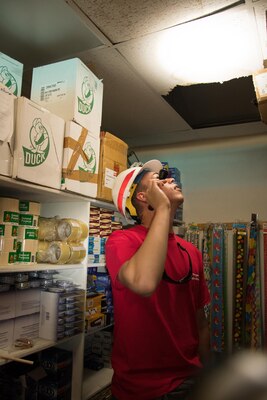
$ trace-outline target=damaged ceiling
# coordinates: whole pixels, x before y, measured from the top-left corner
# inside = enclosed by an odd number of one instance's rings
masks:
[[[267,58],[266,16],[267,0],[232,1],[228,0],[179,0],[141,0],[131,1],[117,0],[11,0],[0,0],[1,16],[0,34],[1,40],[1,51],[24,63],[24,77],[23,94],[29,97],[30,91],[31,72],[33,67],[78,56],[104,82],[102,128],[111,132],[123,139],[134,149],[147,146],[168,145],[199,140],[228,138],[243,135],[254,135],[266,133],[266,125],[260,121],[252,79],[252,72],[263,67],[263,60]],[[229,71],[226,81],[221,82],[216,74],[223,68],[224,60],[220,60],[220,50],[222,46],[214,31],[215,44],[212,51],[205,54],[205,50],[198,54],[193,45],[199,37],[197,30],[191,46],[187,44],[188,32],[194,32],[195,25],[199,22],[204,26],[212,18],[220,18],[224,15],[231,16],[236,32],[241,33],[243,39],[238,47],[248,51],[250,39],[252,55],[248,66],[243,63],[239,73]],[[167,74],[159,60],[156,51],[159,42],[163,39],[170,45],[168,49],[170,57],[178,53],[178,66],[193,56],[190,67],[200,71],[207,57],[211,55],[212,71],[208,76],[208,84],[189,79],[186,73],[183,78],[173,71]],[[172,33],[178,34],[178,41],[173,44],[165,40]],[[230,19],[225,22],[225,38],[230,24]],[[236,34],[227,39],[234,42]]]

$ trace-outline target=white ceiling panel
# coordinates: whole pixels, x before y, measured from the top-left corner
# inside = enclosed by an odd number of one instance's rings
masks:
[[[101,31],[109,38],[112,43],[119,43],[131,39],[141,37],[150,33],[159,31],[210,13],[230,5],[237,2],[232,0],[201,0],[164,0],[137,0],[133,1],[117,0],[110,1],[102,0],[71,0],[71,2],[77,4],[87,16],[96,26],[101,27]]]
[[[124,137],[128,144],[132,146],[138,142],[140,144],[145,141],[145,137],[149,137],[151,141],[155,135],[163,136],[167,133],[192,130],[189,126],[167,103],[161,96],[155,95],[155,93],[121,56],[115,49],[99,49],[94,51],[90,51],[78,54],[79,58],[92,69],[92,70],[104,83],[102,126],[103,130],[112,130],[114,134],[120,137]]]

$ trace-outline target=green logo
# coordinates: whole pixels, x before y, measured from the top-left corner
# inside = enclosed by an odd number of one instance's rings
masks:
[[[78,112],[82,114],[89,114],[92,110],[94,106],[94,99],[95,93],[97,89],[97,83],[94,79],[93,83],[92,80],[91,82],[88,76],[86,76],[83,80],[81,89],[82,97],[81,99],[78,95]]]
[[[13,94],[17,96],[18,92],[18,86],[16,80],[12,74],[11,74],[6,66],[0,66],[0,83],[1,83],[7,87],[10,91]]]
[[[29,149],[23,146],[24,158],[24,166],[31,167],[35,167],[42,164],[46,159],[48,155],[50,146],[48,131],[42,123],[41,118],[35,118],[32,124],[29,135],[31,144],[31,146]]]
[[[94,150],[89,142],[87,142],[84,147],[83,151],[86,157],[85,158],[87,159],[83,159],[83,161],[78,167],[80,171],[83,171],[91,173],[95,173],[96,169],[96,155]]]

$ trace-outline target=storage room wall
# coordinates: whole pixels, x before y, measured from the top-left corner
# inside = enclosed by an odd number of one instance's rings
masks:
[[[184,221],[188,223],[225,222],[249,221],[252,213],[257,213],[260,221],[267,221],[267,135],[230,139],[226,139],[218,141],[207,141],[170,146],[162,148],[136,149],[136,154],[140,160],[144,162],[154,158],[168,162],[170,166],[178,168],[181,172],[181,178],[184,196]]]

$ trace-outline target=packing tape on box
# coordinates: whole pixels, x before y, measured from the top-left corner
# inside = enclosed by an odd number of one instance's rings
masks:
[[[39,215],[27,214],[21,214],[20,212],[19,217],[19,225],[21,226],[25,226],[38,227],[39,221]]]
[[[73,242],[79,242],[85,240],[88,236],[88,225],[82,221],[74,219],[68,219],[67,218],[59,220],[57,228],[58,238],[59,240]]]
[[[19,213],[15,211],[10,211],[9,209],[3,210],[5,209],[0,209],[0,224],[4,224],[17,225],[19,224]]]
[[[29,201],[25,200],[19,200],[19,212],[22,213],[26,213],[34,215],[40,215],[40,203],[38,202]]]
[[[82,262],[83,260],[86,256],[86,250],[84,246],[80,243],[69,243],[70,247],[71,253],[70,257],[67,263],[70,264],[76,264]]]
[[[9,264],[13,264],[15,263],[17,259],[17,255],[16,252],[2,252],[4,253],[0,253],[0,265],[4,266],[5,265]]]
[[[9,238],[14,237],[14,238],[18,236],[18,225],[14,225],[0,224],[0,237],[3,236],[7,238]]]
[[[40,217],[39,220],[38,239],[40,240],[44,240],[49,242],[57,240],[57,231],[58,219],[54,218],[46,218]]]
[[[16,251],[17,247],[17,239],[13,238],[10,238],[0,237],[0,253],[7,253]]]
[[[38,228],[32,227],[19,226],[18,229],[18,233],[17,235],[19,239],[24,239],[28,240],[29,239],[34,240],[38,240]]]
[[[14,198],[0,197],[0,209],[3,210],[7,210],[15,212],[19,212],[19,200]]]

